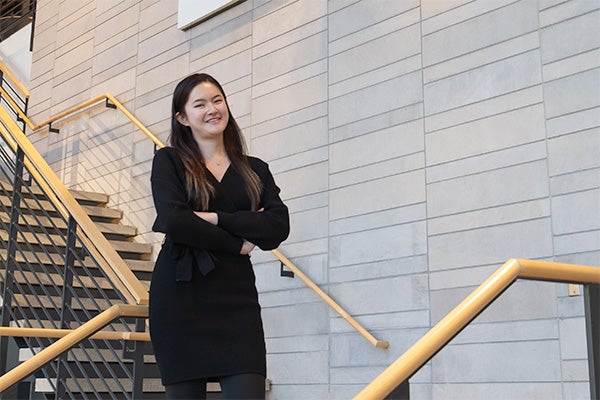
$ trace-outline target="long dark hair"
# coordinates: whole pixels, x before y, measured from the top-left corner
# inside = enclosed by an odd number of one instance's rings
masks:
[[[245,189],[251,202],[251,209],[255,211],[258,207],[262,190],[260,179],[250,167],[248,161],[246,144],[240,128],[231,113],[223,88],[217,80],[208,74],[197,73],[187,77],[178,83],[174,91],[172,103],[171,132],[169,139],[171,146],[175,148],[184,165],[186,186],[188,200],[198,210],[207,211],[210,199],[214,196],[215,189],[208,179],[208,171],[205,165],[205,161],[200,149],[192,134],[190,127],[180,124],[176,117],[177,113],[185,115],[185,106],[192,90],[199,84],[207,82],[216,86],[224,97],[229,115],[228,123],[223,133],[223,139],[225,150],[231,162],[232,166],[242,177],[245,183]]]

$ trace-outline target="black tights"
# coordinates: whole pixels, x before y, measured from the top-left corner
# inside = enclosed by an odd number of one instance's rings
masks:
[[[235,400],[240,399],[265,400],[265,377],[259,374],[247,373],[222,377],[218,378],[221,387],[222,397],[225,400]],[[168,400],[198,400],[207,398],[206,387],[207,379],[199,379],[180,382],[165,386],[166,392],[166,396]]]

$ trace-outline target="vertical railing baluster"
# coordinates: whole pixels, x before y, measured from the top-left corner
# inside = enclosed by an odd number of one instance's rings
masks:
[[[31,25],[30,42],[29,51],[32,52],[33,50],[34,36],[35,32],[36,12],[36,0],[30,0],[29,4],[29,13],[31,16]]]
[[[65,264],[63,274],[63,282],[61,300],[62,305],[60,327],[62,329],[70,329],[70,322],[74,319],[72,307],[73,291],[74,291],[73,284],[76,246],[77,224],[73,217],[69,215],[66,238],[65,259]],[[63,399],[66,391],[67,370],[62,364],[68,362],[68,352],[61,354],[58,360],[57,382],[56,389],[56,399]]]
[[[14,282],[13,272],[15,268],[16,245],[18,232],[19,214],[19,210],[21,202],[21,196],[22,178],[24,166],[24,153],[21,148],[17,148],[16,159],[13,183],[13,190],[11,204],[11,211],[8,236],[6,263],[4,285],[2,299],[2,326],[9,326],[11,316],[10,309],[13,299],[12,295]],[[0,374],[5,374],[7,367],[8,337],[0,336],[0,343]]]
[[[137,341],[130,341],[129,344],[134,346],[133,352],[131,351],[133,363],[133,376],[132,399],[142,399],[143,397],[144,363],[144,356],[146,344],[145,342]],[[145,319],[136,318],[135,328],[136,332],[144,332],[146,326]],[[127,346],[126,342],[125,346]]]

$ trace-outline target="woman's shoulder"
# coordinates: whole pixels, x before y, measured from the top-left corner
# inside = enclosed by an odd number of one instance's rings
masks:
[[[262,172],[267,172],[269,169],[268,163],[257,157],[248,155],[247,157],[248,163],[249,163],[251,168],[256,172],[260,174]]]
[[[175,147],[165,146],[156,151],[154,155],[155,159],[157,157],[172,156],[176,156],[177,154]]]
[[[175,148],[167,146],[166,146],[157,150],[154,155],[154,162],[159,162],[169,160],[171,161],[176,160],[180,160],[179,156]]]
[[[183,163],[175,148],[171,147],[163,147],[156,151],[153,158],[153,169],[165,167],[170,166],[174,167],[178,170],[183,168]]]

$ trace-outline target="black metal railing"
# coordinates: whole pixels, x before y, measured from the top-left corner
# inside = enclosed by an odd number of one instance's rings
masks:
[[[0,280],[1,326],[8,327],[70,329],[78,327],[114,304],[127,302],[126,296],[121,292],[95,258],[90,239],[80,233],[77,221],[56,203],[53,196],[42,191],[43,183],[36,181],[22,149],[15,146],[9,135],[10,129],[0,117]],[[143,346],[136,346],[122,340],[86,340],[40,370],[37,379],[45,383],[55,399],[141,399],[143,373]],[[105,329],[117,331],[145,331],[145,319],[121,318]],[[32,355],[50,345],[55,339],[30,337],[18,339],[19,348],[27,348]],[[6,364],[9,337],[0,337],[0,376],[13,366]],[[11,115],[17,115],[6,102],[2,106]]]
[[[0,42],[6,39],[19,30],[31,23],[30,50],[33,48],[33,36],[36,4],[36,0],[0,0]]]

